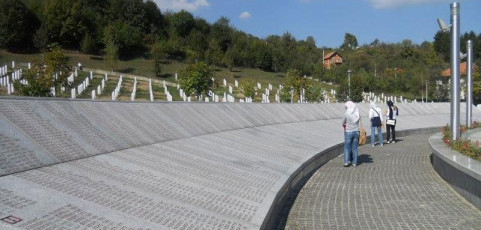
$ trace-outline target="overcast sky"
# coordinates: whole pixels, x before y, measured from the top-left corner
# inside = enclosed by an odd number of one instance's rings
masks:
[[[360,45],[371,43],[376,38],[383,42],[400,42],[405,39],[409,39],[418,44],[424,41],[433,41],[434,34],[439,30],[436,19],[441,17],[448,25],[450,21],[450,4],[454,1],[442,0],[154,0],[163,13],[168,10],[175,12],[184,9],[190,12],[195,16],[203,18],[212,24],[223,16],[230,19],[231,26],[245,32],[264,39],[269,35],[281,35],[288,31],[298,40],[305,40],[307,36],[313,36],[318,46],[339,47],[342,43],[346,32],[356,35]],[[481,33],[481,0],[460,0],[461,10],[461,33],[474,30],[477,34]]]

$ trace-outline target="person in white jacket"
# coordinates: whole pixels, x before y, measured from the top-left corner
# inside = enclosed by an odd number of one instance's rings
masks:
[[[382,124],[383,119],[382,114],[382,110],[376,105],[374,101],[371,101],[370,104],[369,117],[371,121],[371,145],[375,147],[375,139],[376,130],[377,130],[379,145],[383,147],[383,143]]]
[[[351,101],[345,102],[346,111],[344,115],[343,123],[345,139],[344,152],[344,166],[347,167],[351,165],[355,167],[358,163],[358,148],[360,133],[360,114],[358,109],[356,105]]]

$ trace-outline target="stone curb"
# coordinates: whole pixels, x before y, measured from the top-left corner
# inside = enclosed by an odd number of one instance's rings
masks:
[[[450,148],[443,142],[441,133],[437,133],[429,138],[429,143],[432,150],[431,160],[433,167],[438,174],[455,189],[455,190],[476,207],[481,210],[481,162],[474,160],[455,151]]]

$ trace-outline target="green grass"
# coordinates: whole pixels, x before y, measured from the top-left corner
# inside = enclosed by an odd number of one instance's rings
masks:
[[[69,59],[69,64],[75,66],[80,62],[84,67],[88,68],[106,70],[111,70],[122,73],[142,76],[150,78],[175,82],[175,73],[179,72],[185,67],[186,63],[176,62],[161,64],[162,76],[158,77],[154,76],[154,65],[152,60],[141,58],[137,58],[129,60],[119,60],[112,66],[100,56],[88,55],[70,51],[66,51],[66,55]],[[258,94],[253,100],[257,102],[261,101],[261,94],[270,82],[273,86],[270,98],[271,102],[274,102],[274,95],[280,85],[285,77],[285,73],[280,73],[268,72],[257,69],[247,68],[235,68],[231,71],[225,68],[215,68],[214,78],[221,83],[219,87],[213,90],[218,95],[223,96],[223,92],[228,92],[228,88],[222,85],[223,78],[227,80],[228,84],[232,86],[234,90],[233,94],[236,98],[237,102],[243,95],[239,88],[234,88],[234,81],[236,80],[240,83],[247,78],[252,78],[256,81],[262,83],[262,90],[258,90]],[[43,59],[43,54],[17,54],[8,52],[5,50],[0,50],[0,65],[2,66],[6,64],[11,65],[11,61],[15,60],[17,66],[26,67],[28,62],[39,61]],[[106,100],[111,100],[111,94],[115,87],[118,81],[118,77],[113,76],[109,76],[109,80],[106,84],[106,87],[99,99]],[[132,91],[133,79],[129,79],[125,77],[119,97],[119,100],[130,100],[130,95]],[[103,76],[96,76],[91,84],[79,98],[91,98],[90,92],[99,85]],[[150,96],[148,90],[148,82],[143,82],[139,81],[139,84],[147,84],[147,90],[137,88],[136,100],[150,100]],[[154,96],[155,100],[166,100],[166,96],[163,92],[163,87],[153,84]],[[79,76],[75,80],[73,86],[78,86],[90,73],[80,71]],[[168,87],[173,97],[174,101],[182,100],[175,87]],[[337,90],[337,87],[321,83],[317,81],[312,81],[313,84],[319,84],[327,91],[333,88]],[[65,93],[61,96],[70,97],[70,88],[67,88]]]

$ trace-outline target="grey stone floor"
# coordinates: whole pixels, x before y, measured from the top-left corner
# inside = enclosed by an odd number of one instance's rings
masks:
[[[454,191],[432,168],[429,157],[430,153],[428,142],[429,135],[417,135],[401,138],[397,143],[378,146],[367,145],[360,147],[360,165],[348,168],[342,167],[343,159],[342,154],[318,169],[300,191],[289,212],[284,229],[481,229],[481,212]]]

